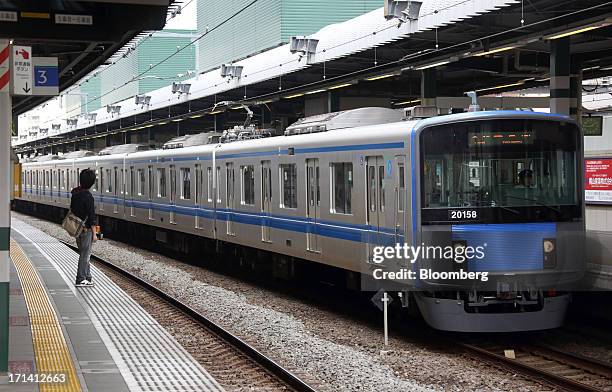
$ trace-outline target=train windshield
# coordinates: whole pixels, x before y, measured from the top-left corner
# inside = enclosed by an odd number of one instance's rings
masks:
[[[498,210],[497,214],[488,211],[488,217],[495,221],[502,221],[502,216],[515,220],[530,218],[538,220],[564,220],[579,216],[580,174],[578,162],[580,135],[578,128],[574,124],[537,120],[495,120],[445,125],[425,130],[421,135],[422,167],[422,203],[424,210],[444,210],[462,208]],[[448,214],[432,212],[423,216],[435,221],[449,220]],[[484,218],[487,214],[479,214]]]

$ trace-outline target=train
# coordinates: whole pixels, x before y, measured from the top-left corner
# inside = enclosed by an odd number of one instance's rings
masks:
[[[21,164],[19,158],[12,148],[11,150],[10,155],[11,168],[11,172],[10,183],[12,184],[12,188],[10,192],[10,202],[12,206],[15,199],[19,199],[22,193],[21,174]]]
[[[303,118],[287,128],[283,135],[204,144],[179,148],[126,152],[48,160],[22,163],[20,204],[26,208],[51,210],[62,215],[69,209],[71,189],[77,186],[80,170],[94,169],[98,177],[92,190],[103,231],[121,231],[187,252],[199,249],[214,253],[231,248],[247,264],[254,259],[269,266],[275,275],[290,278],[297,273],[296,262],[325,266],[342,275],[346,286],[362,290],[394,292],[404,307],[417,308],[430,326],[439,330],[469,332],[507,332],[550,329],[561,326],[571,298],[571,289],[584,275],[583,139],[579,125],[568,116],[522,111],[479,111],[420,118],[387,108],[363,108]],[[422,253],[410,260],[399,253],[406,248],[433,251],[433,255]],[[451,249],[450,261],[443,249]],[[477,250],[466,260],[470,248]],[[480,279],[465,279],[463,273]]]

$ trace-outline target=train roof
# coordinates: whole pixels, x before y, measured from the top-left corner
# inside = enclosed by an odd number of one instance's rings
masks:
[[[339,129],[321,132],[236,141],[230,143],[210,144],[171,149],[161,149],[109,155],[79,158],[73,160],[82,163],[95,162],[115,161],[129,157],[132,162],[155,162],[161,159],[186,157],[209,153],[214,149],[226,156],[234,152],[244,152],[255,151],[265,148],[271,150],[304,146],[316,141],[322,145],[367,144],[376,143],[376,135],[384,133],[385,138],[400,138],[405,137],[413,132],[419,132],[428,127],[452,123],[485,120],[494,118],[501,119],[532,119],[576,123],[572,118],[563,115],[523,111],[481,111],[439,116],[424,119],[406,120],[398,122]],[[61,160],[52,162],[59,165],[71,162],[72,160]]]

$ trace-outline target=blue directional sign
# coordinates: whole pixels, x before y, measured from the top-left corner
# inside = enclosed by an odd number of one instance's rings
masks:
[[[34,78],[35,86],[40,87],[48,87],[59,86],[59,74],[58,67],[48,66],[34,66]]]
[[[33,57],[33,85],[34,83],[32,94],[42,96],[53,96],[59,94],[59,79],[58,62],[57,58],[49,57]]]

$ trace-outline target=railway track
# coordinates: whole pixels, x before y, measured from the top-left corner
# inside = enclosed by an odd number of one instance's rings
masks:
[[[310,383],[282,366],[258,350],[186,304],[153,285],[141,279],[128,271],[92,254],[91,260],[134,298],[140,303],[163,318],[168,318],[173,321],[167,327],[171,328],[194,325],[199,328],[195,350],[186,349],[226,388],[237,391],[244,390],[290,390],[298,392],[313,392],[318,390]],[[77,252],[76,247],[68,242],[61,242]],[[155,297],[152,304],[150,298],[144,298],[148,295]]]
[[[528,343],[518,343],[504,344],[497,342],[474,343],[470,342],[457,342],[460,346],[470,353],[475,354],[482,359],[530,376],[556,386],[563,390],[574,391],[612,392],[612,365],[590,358],[567,352],[562,351],[553,347]]]

